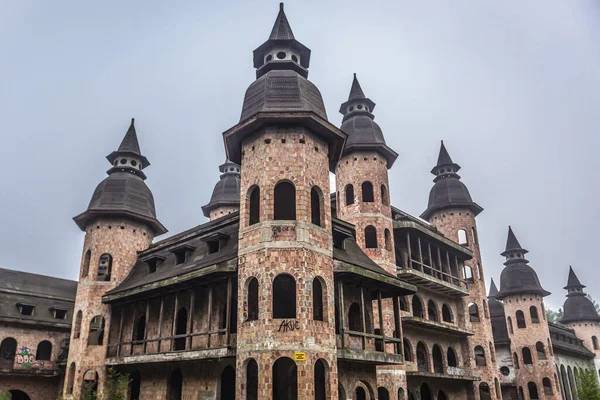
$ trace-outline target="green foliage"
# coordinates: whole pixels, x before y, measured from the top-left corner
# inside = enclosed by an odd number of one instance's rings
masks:
[[[563,310],[559,308],[558,311],[556,311],[549,309],[546,310],[546,316],[548,321],[552,323],[559,324],[561,324],[558,322],[562,319],[563,315]]]
[[[600,388],[595,372],[591,370],[582,370],[576,377],[576,388],[577,396],[579,400],[596,400],[600,399]]]
[[[10,392],[6,392],[2,394],[0,394],[0,400],[11,400],[12,398],[12,394],[11,396]]]
[[[127,395],[129,383],[129,377],[127,374],[118,372],[116,369],[112,367],[108,369],[108,375],[106,391],[104,398],[107,400],[127,400]]]
[[[96,383],[92,381],[84,381],[82,385],[81,398],[81,400],[96,400],[97,398],[97,393],[95,387],[96,387]]]

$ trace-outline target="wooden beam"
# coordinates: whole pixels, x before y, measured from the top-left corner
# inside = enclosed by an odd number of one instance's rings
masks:
[[[145,323],[144,341],[143,348],[143,354],[146,354],[147,348],[147,343],[149,322],[150,312],[150,300],[147,300],[146,304]]]
[[[175,294],[174,306],[173,319],[172,328],[172,332],[171,336],[175,336],[176,334],[177,311],[178,307],[178,296],[179,295]],[[175,339],[172,339],[170,343],[170,350],[173,351],[174,349]]]
[[[119,330],[118,336],[118,340],[119,344],[117,350],[117,357],[119,357],[120,356],[122,339],[123,326],[124,318],[125,307],[124,304],[121,308]]]
[[[379,316],[380,334],[382,335],[383,339],[382,338],[383,346],[383,352],[386,352],[385,345],[385,336],[383,318],[382,302],[381,295],[381,291],[379,290],[377,291],[378,311]]]
[[[341,347],[345,349],[345,311],[343,291],[343,282],[340,280],[338,283],[338,298],[339,296],[338,303],[339,307],[338,308],[340,328],[341,342]]]
[[[412,252],[411,245],[410,234],[408,230],[406,233],[407,240],[408,256],[408,264],[407,268],[412,269]]]
[[[362,325],[363,334],[364,333],[366,333],[366,315],[365,311],[364,292],[364,286],[360,285],[361,305]],[[363,344],[363,350],[366,350],[366,336],[363,336],[362,340]]]
[[[232,279],[230,274],[227,281],[227,288],[226,311],[226,319],[225,324],[226,334],[226,338],[225,342],[228,347],[230,344],[231,328],[230,324],[231,314],[231,309],[232,303],[231,299],[232,293]]]
[[[133,353],[134,347],[133,340],[134,342],[136,323],[136,319],[137,315],[136,314],[136,309],[134,304],[133,309],[132,320],[132,324],[131,341],[132,343],[130,347],[130,355],[134,354]]]
[[[209,334],[208,333],[207,340],[207,348],[210,348],[210,341],[211,337],[210,333],[211,331],[212,311],[212,307],[213,287],[211,286],[209,287],[208,296],[208,311],[207,326]]]
[[[189,343],[187,343],[188,342],[188,338],[186,338],[186,343],[186,348],[191,350],[192,349],[192,345],[193,337],[191,334],[193,330],[193,319],[194,315],[195,299],[195,291],[193,287],[191,290],[190,288],[190,300],[188,324],[187,330],[187,334],[190,335],[189,338]]]
[[[158,326],[158,343],[157,352],[160,353],[161,342],[162,328],[163,323],[164,305],[164,296],[161,296],[160,299],[159,321]]]
[[[396,334],[395,333],[395,338],[402,339],[401,323],[401,319],[399,305],[399,297],[395,295],[392,299],[393,303],[394,321],[395,330]],[[403,356],[402,340],[400,343],[395,343],[396,349],[396,353]]]

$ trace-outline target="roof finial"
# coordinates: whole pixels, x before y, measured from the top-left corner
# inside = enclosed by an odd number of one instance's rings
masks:
[[[131,120],[131,125],[133,125],[135,120],[136,119],[132,117]]]
[[[283,11],[284,9],[284,3],[282,2],[281,1],[279,5],[280,7],[280,11]]]

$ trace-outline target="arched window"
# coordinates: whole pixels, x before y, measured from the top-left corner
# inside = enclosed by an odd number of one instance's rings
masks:
[[[97,399],[98,383],[98,373],[93,370],[88,370],[83,376],[82,394],[81,399]]]
[[[493,344],[491,343],[493,342],[489,342],[489,346],[490,356],[492,363],[495,363],[496,359],[495,358],[495,349]]]
[[[534,382],[530,382],[526,385],[528,386],[529,396],[530,400],[539,400],[539,397],[537,387],[535,383]]]
[[[76,369],[76,365],[73,361],[69,366],[68,375],[67,373],[66,392],[68,394],[72,394],[73,390],[75,373]]]
[[[381,200],[383,205],[388,205],[388,199],[387,188],[382,183],[381,188]]]
[[[168,395],[167,400],[181,400],[182,398],[183,377],[182,373],[180,369],[175,369],[171,374],[169,378],[167,392]]]
[[[281,274],[276,276],[273,282],[273,318],[296,318],[296,281],[291,275],[285,274]]]
[[[411,345],[408,339],[404,338],[403,341],[404,360],[408,362],[410,362],[414,361],[412,349]]]
[[[132,373],[129,376],[130,381],[129,386],[129,394],[130,392],[129,400],[140,400],[141,382],[141,375],[139,370],[137,370]]]
[[[88,345],[102,345],[103,341],[105,325],[105,321],[103,317],[99,315],[92,317],[90,322],[90,326],[88,340]]]
[[[431,391],[427,383],[423,383],[421,386],[420,391],[420,400],[433,400],[433,395],[432,397]]]
[[[362,201],[365,202],[374,202],[374,198],[373,187],[372,183],[368,181],[366,181],[362,183]]]
[[[405,394],[403,388],[399,388],[398,391],[398,400],[405,400]]]
[[[249,226],[260,222],[260,190],[258,186],[252,186],[249,191]]]
[[[443,304],[442,309],[442,318],[444,322],[447,322],[452,323],[453,321],[453,317],[452,312],[450,308],[447,304]]]
[[[247,320],[250,321],[257,320],[259,313],[259,300],[258,285],[258,281],[255,277],[251,277],[248,284],[247,295],[247,306],[248,304]]]
[[[474,350],[476,365],[479,366],[485,366],[487,365],[485,355],[485,351],[483,347],[481,346],[476,346]]]
[[[529,348],[527,347],[523,347],[522,352],[523,362],[525,365],[529,365],[533,364],[532,359],[531,352]]]
[[[247,364],[246,369],[246,400],[258,400],[258,367],[257,363],[254,359],[250,359]]]
[[[134,333],[134,340],[139,341],[141,341],[145,339],[146,322],[146,318],[144,314],[138,318],[135,328]]]
[[[184,335],[187,333],[187,323],[188,315],[187,311],[185,307],[181,307],[177,313],[176,317],[175,328],[176,332],[175,333],[176,336],[180,335]],[[177,351],[185,350],[186,346],[186,336],[174,339],[174,350]]]
[[[392,251],[392,246],[391,235],[389,229],[386,228],[384,232],[385,243],[385,247],[387,251]]]
[[[227,365],[223,370],[221,375],[220,384],[220,400],[235,400],[236,394],[236,374],[235,369],[231,365]]]
[[[479,389],[480,399],[483,400],[490,400],[491,398],[490,389],[488,384],[484,382],[482,382],[481,384],[480,382]]]
[[[365,228],[365,247],[368,248],[377,248],[377,232],[375,227],[371,225],[370,225]]]
[[[532,323],[539,323],[540,320],[539,320],[537,308],[535,306],[531,306],[530,309],[530,315]]]
[[[468,306],[468,310],[470,318],[470,322],[480,322],[479,311],[478,313],[478,308],[477,304],[473,303],[470,303]]]
[[[452,347],[449,347],[447,353],[447,363],[448,367],[458,367],[457,359],[456,354]]]
[[[512,320],[510,316],[508,318],[507,316],[507,321],[509,333],[512,334],[514,333],[513,330]]]
[[[598,338],[596,336],[592,336],[593,348],[594,350],[598,350],[599,348],[598,342]]]
[[[409,305],[408,304],[408,300],[406,296],[401,296],[400,299],[400,309],[403,311],[410,311]]]
[[[520,367],[519,363],[519,359],[517,353],[515,353],[517,352],[513,353],[513,362],[515,369],[519,369]]]
[[[81,277],[84,278],[88,276],[89,272],[89,267],[91,259],[91,250],[87,250],[84,257],[81,273]]]
[[[75,321],[73,327],[73,338],[76,339],[80,337],[82,320],[82,312],[83,311],[79,310],[76,315]]]
[[[441,349],[438,344],[434,344],[433,348],[432,349],[432,356],[433,360],[434,372],[437,373],[443,374],[444,372],[443,357]]]
[[[497,400],[498,399],[501,399],[501,390],[500,386],[499,381],[496,377],[494,380],[495,387]]]
[[[474,280],[473,274],[473,270],[471,266],[465,265],[464,267],[464,271],[465,279],[470,282],[473,282]]]
[[[361,386],[357,386],[359,387],[356,387],[356,400],[367,400],[365,391]]]
[[[471,228],[472,232],[472,236],[473,244],[477,244],[478,240],[477,237],[477,233],[475,227],[473,227]]]
[[[517,325],[518,328],[522,329],[526,328],[525,318],[524,317],[524,313],[520,310],[519,309],[516,313]]]
[[[0,345],[0,367],[9,368],[13,367],[14,360],[16,353],[17,343],[14,338],[8,337],[3,340]]]
[[[518,395],[518,399],[521,400],[525,400],[523,388],[520,386],[519,385],[518,392],[519,392]]]
[[[543,383],[544,394],[545,396],[549,396],[553,395],[553,392],[552,383],[550,379],[546,377],[547,378],[543,378],[542,384]]]
[[[36,356],[35,355],[36,360],[44,360],[49,361],[51,358],[52,349],[52,345],[50,341],[44,340],[39,343],[37,347]]]
[[[487,306],[487,302],[485,300],[482,302],[484,311],[484,315],[486,319],[489,319],[489,315]]]
[[[315,396],[315,400],[326,400],[326,371],[327,369],[325,361],[322,359],[318,359],[314,366],[314,374]]]
[[[321,216],[321,210],[323,210],[322,202],[323,200],[323,196],[321,191],[318,187],[314,186],[311,190],[311,222],[316,225],[321,226],[322,217]]]
[[[275,185],[274,192],[274,220],[296,220],[296,193],[294,185],[290,182],[286,181],[280,181]]]
[[[432,300],[429,300],[428,303],[428,308],[427,310],[428,314],[428,318],[431,322],[432,321],[438,322],[439,318],[438,317],[437,308],[435,304]]]
[[[313,290],[313,320],[323,321],[324,317],[324,312],[323,291],[322,284],[319,278],[317,277],[313,279],[312,291]]]
[[[444,392],[440,390],[438,393],[437,400],[447,400],[447,398]]]
[[[458,231],[458,243],[462,245],[467,245],[468,243],[467,234],[465,230],[461,229],[459,230]]]
[[[293,400],[298,399],[297,366],[293,360],[287,357],[281,357],[274,362],[272,369],[272,375],[273,379],[272,384],[272,399]]]
[[[100,256],[97,273],[97,281],[110,281],[111,277],[112,263],[112,255],[104,253]]]
[[[423,306],[421,301],[418,296],[414,295],[413,294],[412,303],[412,313],[414,317],[424,318]]]
[[[421,342],[419,342],[417,346],[417,366],[419,371],[425,372],[429,372],[429,369],[428,354],[426,346]]]
[[[538,360],[545,360],[547,359],[546,355],[545,348],[544,344],[540,341],[539,340],[536,344],[536,349]]]
[[[348,184],[345,188],[346,205],[350,205],[354,204],[354,191],[353,186],[352,184]]]
[[[384,387],[378,387],[378,400],[388,400],[390,399],[388,390]]]
[[[363,330],[361,313],[359,304],[355,302],[350,305],[348,316],[348,326],[351,331],[362,332]]]

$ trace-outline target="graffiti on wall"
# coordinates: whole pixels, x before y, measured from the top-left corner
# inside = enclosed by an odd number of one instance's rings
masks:
[[[25,346],[21,348],[20,352],[16,355],[17,359],[17,363],[23,367],[30,367],[36,363],[35,357],[31,352],[30,354],[30,349]]]

